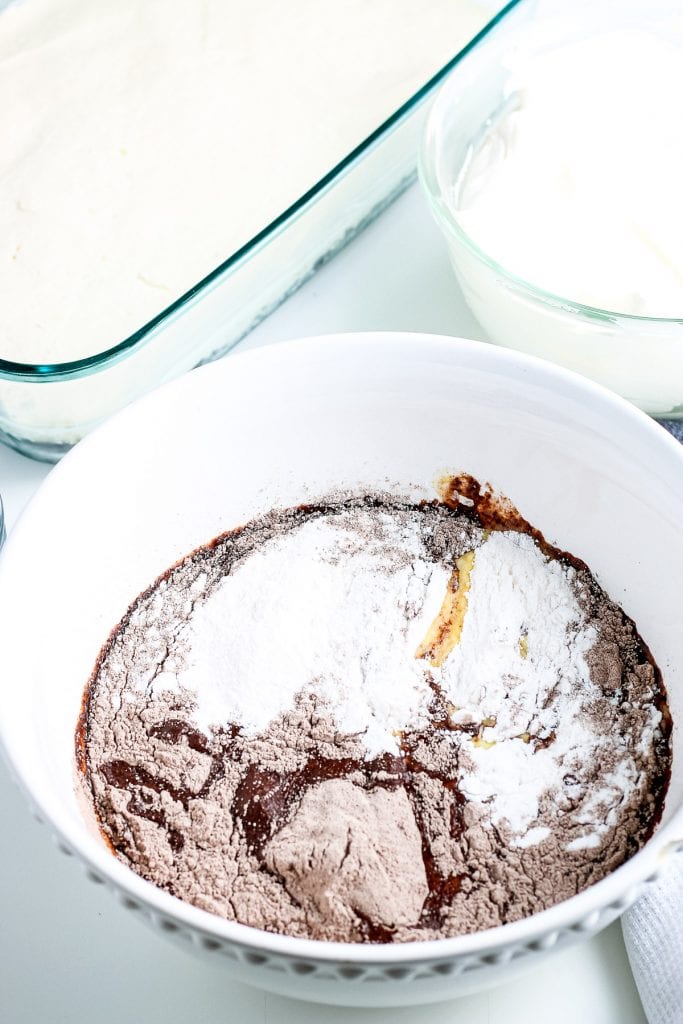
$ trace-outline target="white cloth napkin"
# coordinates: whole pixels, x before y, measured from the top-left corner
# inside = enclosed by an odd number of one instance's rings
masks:
[[[671,855],[660,880],[649,888],[646,892],[622,918],[622,929],[632,970],[649,1024],[683,1024],[683,849]]]

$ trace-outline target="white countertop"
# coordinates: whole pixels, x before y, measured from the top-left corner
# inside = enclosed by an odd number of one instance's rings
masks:
[[[517,982],[482,994],[428,1007],[375,1010],[337,1009],[299,1003],[242,986],[226,977],[219,964],[205,964],[164,942],[118,905],[104,889],[87,881],[77,862],[58,853],[45,830],[34,821],[0,763],[0,799],[4,815],[0,831],[0,1020],[5,1024],[122,1024],[188,1024],[295,1024],[389,1024],[523,1024],[545,1020],[558,1024],[646,1024],[630,970],[618,923],[596,937],[551,957]],[[446,252],[417,187],[411,189],[376,222],[245,340],[236,351],[297,336],[356,330],[411,330],[481,338],[481,332],[465,308],[449,268]],[[9,529],[50,468],[0,447],[0,485]]]

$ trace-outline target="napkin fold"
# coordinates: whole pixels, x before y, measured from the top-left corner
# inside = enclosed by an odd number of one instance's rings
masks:
[[[683,847],[669,856],[660,880],[651,886],[641,898],[622,917],[622,928],[626,947],[632,970],[649,1024],[683,1024]]]

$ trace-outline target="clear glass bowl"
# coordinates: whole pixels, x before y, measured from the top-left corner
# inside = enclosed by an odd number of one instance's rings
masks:
[[[506,101],[505,87],[509,76],[504,60],[514,47],[531,54],[566,39],[589,34],[614,26],[615,8],[612,0],[579,0],[569,8],[560,0],[522,0],[503,22],[475,46],[447,79],[432,107],[427,120],[419,158],[419,177],[436,219],[445,236],[455,274],[467,302],[492,341],[556,362],[583,374],[617,392],[656,418],[683,419],[683,317],[674,319],[627,315],[589,306],[546,291],[516,276],[487,255],[461,227],[451,205],[454,186],[473,148],[477,146],[488,126],[500,116]],[[625,0],[618,13],[620,25],[653,24],[672,15],[671,6],[657,0],[650,4]]]
[[[126,339],[85,359],[53,365],[22,364],[0,359],[0,440],[32,457],[54,462],[101,420],[150,389],[200,364],[222,356],[386,207],[414,179],[417,152],[429,101],[447,73],[457,64],[465,52],[520,1],[514,0],[506,5],[488,0],[482,3],[482,23],[491,18],[474,40],[457,54],[415,94],[290,207],[196,285]]]

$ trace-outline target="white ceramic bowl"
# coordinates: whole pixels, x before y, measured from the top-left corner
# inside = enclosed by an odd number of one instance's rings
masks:
[[[127,408],[82,442],[54,469],[12,532],[0,557],[0,733],[12,771],[63,848],[80,856],[92,878],[105,882],[128,907],[169,937],[216,960],[241,980],[290,995],[333,1003],[371,1006],[428,1002],[485,987],[537,962],[542,955],[601,929],[622,912],[657,874],[667,851],[683,838],[683,757],[680,726],[675,728],[674,770],[662,825],[644,849],[610,876],[574,898],[520,922],[456,939],[388,946],[325,943],[264,933],[211,915],[179,901],[143,880],[113,857],[83,814],[74,790],[74,732],[82,691],[102,643],[133,598],[162,571],[194,547],[275,505],[291,505],[340,485],[376,487],[382,483],[430,496],[436,475],[463,468],[508,494],[549,539],[585,559],[608,590],[634,616],[664,672],[675,722],[683,722],[683,632],[680,628],[680,580],[683,576],[683,449],[656,424],[610,392],[554,366],[488,345],[419,335],[361,335],[314,339],[258,350],[192,372]]]

